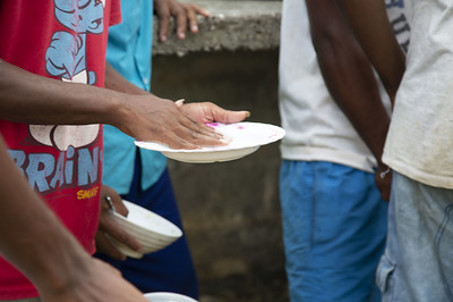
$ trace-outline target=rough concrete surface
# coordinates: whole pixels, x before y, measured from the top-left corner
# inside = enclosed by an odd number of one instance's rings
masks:
[[[262,147],[252,154],[244,158],[229,162],[208,164],[190,164],[169,160],[169,168],[186,233],[200,281],[201,302],[284,302],[288,301],[284,268],[283,245],[281,235],[281,218],[278,194],[278,172],[280,161],[279,142]],[[248,121],[271,123],[280,126],[277,98],[277,80],[278,50],[266,51],[228,51],[191,53],[183,57],[164,55],[154,57],[153,66],[152,91],[159,96],[174,100],[185,98],[187,102],[200,101],[212,101],[225,108],[236,110],[249,110],[252,114]]]
[[[176,37],[174,33],[175,27],[174,23],[171,24],[171,35],[165,43],[158,41],[158,24],[155,19],[153,50],[153,54],[158,55],[174,55],[183,56],[190,52],[202,51],[206,52],[226,50],[230,51],[243,50],[266,50],[278,48],[281,12],[281,1],[224,1],[197,0],[189,2],[199,5],[211,13],[211,17],[207,18],[198,16],[199,26],[199,33],[195,35],[188,33],[186,39],[181,43]]]
[[[169,168],[186,233],[199,278],[201,302],[285,302],[289,300],[284,266],[283,242],[281,236],[281,217],[278,193],[278,172],[280,161],[279,142],[262,147],[252,154],[241,159],[229,162],[208,164],[190,164],[169,160]],[[157,42],[158,26],[155,19],[153,61],[152,92],[161,97],[174,100],[185,98],[186,102],[199,101],[211,101],[227,109],[251,111],[252,115],[249,120],[280,125],[277,99],[278,77],[278,53],[281,10],[281,1],[182,0],[200,5],[211,13],[211,17],[207,19],[199,17],[199,34],[188,34],[184,41],[179,41],[174,34],[175,28],[172,23],[170,38],[164,43]]]

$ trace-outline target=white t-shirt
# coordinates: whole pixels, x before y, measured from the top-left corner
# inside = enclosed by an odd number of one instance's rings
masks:
[[[449,0],[418,0],[413,2],[413,14],[411,38],[411,44],[407,58],[407,69],[396,97],[396,103],[383,158],[384,162],[400,173],[419,182],[432,186],[453,189],[453,2]]]
[[[284,0],[282,14],[280,55],[279,70],[279,102],[282,125],[286,131],[286,135],[282,141],[281,147],[282,157],[289,160],[326,161],[342,164],[366,171],[372,172],[375,165],[375,160],[368,148],[359,136],[349,121],[338,107],[331,97],[326,87],[318,65],[316,54],[310,37],[308,16],[304,0]],[[392,14],[394,27],[400,32],[399,37],[403,43],[407,43],[409,30],[402,8],[397,4],[389,8]],[[390,102],[384,92],[383,97],[388,110],[390,107]]]

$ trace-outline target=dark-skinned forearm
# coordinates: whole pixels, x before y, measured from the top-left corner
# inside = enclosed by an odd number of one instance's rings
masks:
[[[67,83],[36,75],[14,66],[0,59],[0,119],[31,124],[83,124],[106,123],[115,123],[121,112],[122,95],[112,91],[83,84]]]
[[[17,267],[36,285],[41,289],[48,287],[55,289],[63,289],[72,281],[67,279],[75,268],[83,270],[83,263],[89,256],[82,248],[75,239],[62,225],[57,218],[30,187],[7,154],[5,145],[0,136],[0,186],[0,254]]]
[[[405,56],[396,38],[396,36],[386,14],[385,2],[378,0],[338,0],[340,5],[359,42],[378,73],[387,92],[393,102],[405,70]]]
[[[354,36],[335,1],[329,0],[306,0],[309,13],[311,28],[312,40],[318,56],[318,60],[326,85],[335,101],[348,118],[353,126],[372,152],[376,159],[380,162],[390,119],[383,105],[371,65]]]

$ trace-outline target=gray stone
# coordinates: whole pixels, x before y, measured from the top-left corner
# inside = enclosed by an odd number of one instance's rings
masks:
[[[252,154],[241,159],[229,162],[208,164],[190,164],[169,160],[169,168],[186,233],[200,281],[201,302],[287,302],[288,298],[284,264],[283,242],[281,236],[281,217],[278,193],[278,173],[280,161],[279,142],[262,147]],[[189,34],[185,41],[178,41],[173,33],[165,43],[156,43],[153,52],[152,92],[159,96],[173,100],[185,98],[186,102],[201,101],[210,101],[230,110],[249,110],[252,114],[248,121],[271,123],[280,126],[278,106],[278,53],[281,1],[223,1],[197,0],[196,3],[211,12],[212,17],[206,20],[200,19],[200,32],[196,35]]]
[[[199,33],[195,35],[188,32],[184,41],[179,41],[175,34],[175,25],[172,21],[170,29],[171,34],[165,43],[158,41],[158,24],[155,19],[153,50],[153,55],[174,55],[183,56],[190,52],[204,51],[205,52],[225,50],[231,51],[242,50],[254,50],[277,49],[279,44],[279,36],[281,12],[281,1],[224,1],[196,0],[191,2],[204,8],[211,13],[211,17],[207,18],[198,16],[199,28]]]
[[[286,284],[284,269],[283,246],[281,235],[281,217],[278,193],[278,172],[280,161],[279,142],[262,147],[252,154],[241,159],[229,162],[208,164],[190,164],[169,160],[169,168],[191,251],[199,277],[201,293],[218,299],[219,302],[227,301],[244,302],[282,302],[287,301]],[[203,101],[211,101],[225,108],[236,110],[249,110],[252,114],[249,121],[270,123],[280,125],[277,97],[278,82],[277,78],[278,50],[267,51],[241,51],[197,52],[181,57],[174,55],[160,55],[154,57],[153,65],[152,90],[156,95],[174,100],[185,98],[186,102]]]

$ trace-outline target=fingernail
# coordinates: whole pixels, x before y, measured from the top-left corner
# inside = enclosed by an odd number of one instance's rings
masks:
[[[161,36],[161,41],[164,42],[167,40],[167,37],[164,35]]]
[[[246,111],[246,118],[250,117],[251,115],[252,114],[248,111]]]
[[[179,33],[179,38],[181,39],[185,39],[185,34],[183,33]]]
[[[197,32],[198,32],[198,26],[197,25],[193,25],[192,27],[192,31]]]

